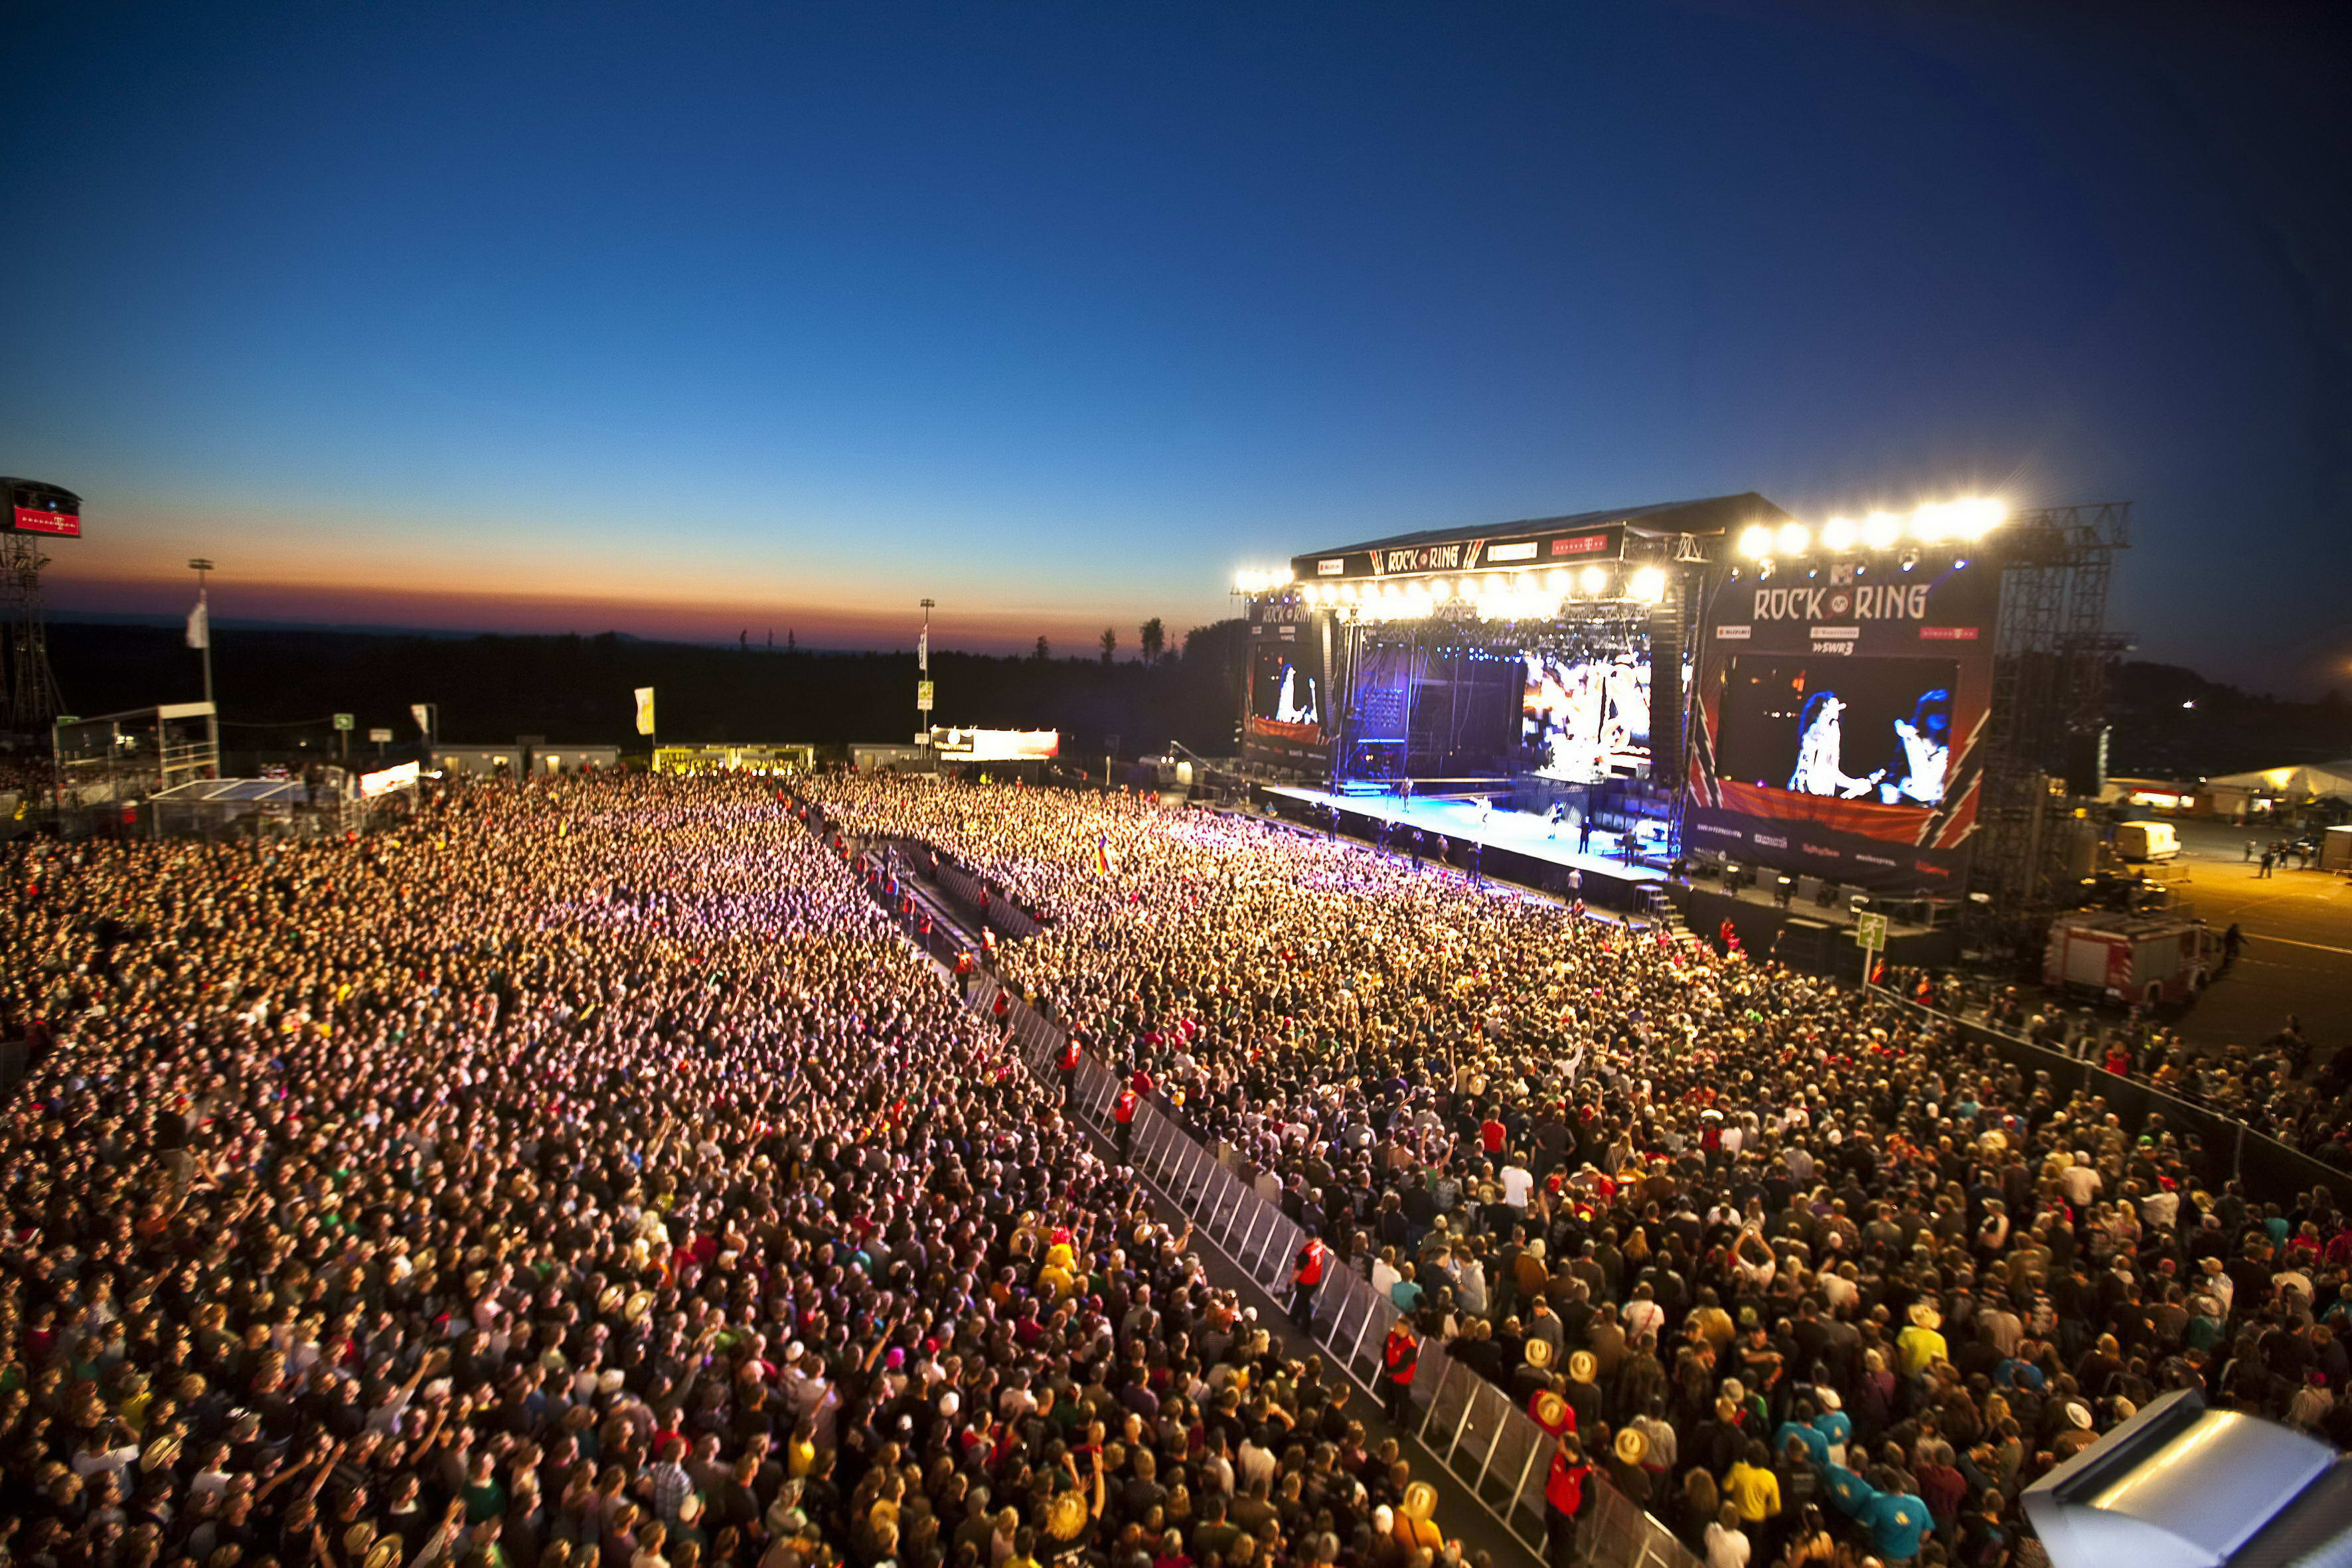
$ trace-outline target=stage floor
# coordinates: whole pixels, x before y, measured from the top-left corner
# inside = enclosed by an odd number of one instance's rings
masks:
[[[1639,864],[1628,865],[1619,858],[1619,835],[1596,828],[1591,836],[1589,851],[1579,854],[1573,818],[1561,824],[1554,838],[1551,825],[1541,816],[1502,809],[1492,810],[1482,827],[1475,803],[1439,799],[1415,799],[1406,810],[1397,795],[1339,795],[1326,790],[1291,786],[1266,786],[1266,794],[1317,805],[1337,805],[1344,816],[1383,821],[1422,830],[1425,839],[1439,833],[1458,843],[1466,841],[1511,851],[1566,868],[1574,868],[1627,882],[1666,882],[1665,872]],[[1401,847],[1392,835],[1391,847]]]

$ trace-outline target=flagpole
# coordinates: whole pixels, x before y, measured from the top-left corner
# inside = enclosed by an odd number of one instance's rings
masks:
[[[219,729],[215,697],[212,665],[210,654],[211,645],[206,584],[207,575],[215,564],[207,558],[192,558],[188,563],[199,577],[198,614],[203,629],[201,648],[205,702],[211,710],[207,715],[208,742],[215,777],[220,774]]]

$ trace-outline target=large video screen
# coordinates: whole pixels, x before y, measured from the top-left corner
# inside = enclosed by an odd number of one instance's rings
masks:
[[[1741,656],[1731,659],[1723,693],[1717,763],[1721,779],[1814,796],[1926,808],[1942,805],[1948,777],[1958,665],[1954,660],[1874,658]]]
[[[1629,654],[1596,658],[1546,652],[1526,653],[1521,740],[1541,749],[1538,775],[1572,783],[1589,783],[1639,772],[1650,760],[1651,673],[1647,658]]]
[[[1303,635],[1298,640],[1265,640],[1256,649],[1252,671],[1251,716],[1276,734],[1297,739],[1319,739],[1325,729],[1327,695],[1318,648]]]

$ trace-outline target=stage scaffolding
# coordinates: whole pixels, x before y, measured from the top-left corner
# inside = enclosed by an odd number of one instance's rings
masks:
[[[1970,884],[1996,922],[2015,922],[2021,931],[2037,935],[2064,869],[2067,837],[2059,826],[2069,811],[2066,780],[2084,784],[2101,743],[2106,672],[2124,642],[2105,627],[2106,605],[2115,553],[2129,545],[2129,502],[2065,506],[2017,513],[1999,535],[2003,577],[1986,765]]]

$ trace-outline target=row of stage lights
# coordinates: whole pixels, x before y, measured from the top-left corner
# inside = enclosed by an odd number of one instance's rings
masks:
[[[1859,521],[1843,518],[1829,518],[1816,531],[1795,521],[1776,528],[1762,523],[1742,530],[1736,542],[1737,552],[1746,560],[1762,562],[1776,556],[1802,557],[1816,546],[1833,554],[1861,548],[1884,552],[1905,542],[1930,545],[1979,541],[2007,519],[2007,508],[1997,500],[1979,499],[1921,506],[1906,518],[1892,512],[1874,512]]]
[[[1573,598],[1592,600],[1619,599],[1652,605],[1663,601],[1667,585],[1664,573],[1654,565],[1637,568],[1625,577],[1622,590],[1612,594],[1614,574],[1596,563],[1578,570],[1509,571],[1371,583],[1307,584],[1295,588],[1304,603],[1318,606],[1350,607],[1366,618],[1429,615],[1450,604],[1473,605],[1482,616],[1506,619],[1547,616],[1557,612],[1563,601]],[[1235,590],[1246,594],[1275,592],[1295,587],[1286,572],[1244,572],[1236,575]]]

